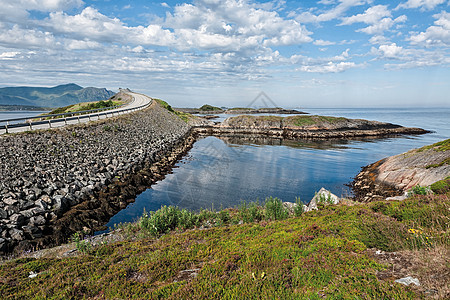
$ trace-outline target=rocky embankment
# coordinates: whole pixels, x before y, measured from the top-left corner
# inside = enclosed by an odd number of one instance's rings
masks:
[[[181,157],[195,140],[190,134],[190,126],[155,102],[145,110],[98,122],[55,130],[41,131],[0,137],[0,211],[0,252],[9,252],[13,249],[24,250],[34,247],[50,246],[63,242],[76,231],[83,230],[87,231],[98,230],[109,218],[135,199],[136,194],[146,188],[153,182],[164,177],[165,173],[169,172],[171,164]]]
[[[435,144],[416,149],[397,155],[386,158],[365,167],[362,170],[356,177],[353,183],[353,189],[357,199],[361,201],[366,202],[383,199],[387,197],[393,197],[402,195],[408,190],[417,185],[424,186],[428,186],[438,181],[443,180],[450,175],[450,138]]]
[[[315,116],[310,115],[306,116],[299,115],[286,117],[272,116],[258,116],[242,115],[228,118],[220,124],[196,128],[196,131],[202,134],[219,135],[256,134],[276,137],[291,138],[327,138],[378,137],[382,136],[404,134],[422,134],[430,132],[420,128],[410,128],[388,123],[358,119],[349,119],[341,117]]]

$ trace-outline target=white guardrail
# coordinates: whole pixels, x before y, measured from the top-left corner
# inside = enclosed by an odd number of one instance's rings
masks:
[[[38,128],[35,127],[39,125],[45,125],[52,129],[52,124],[64,122],[64,126],[69,124],[70,121],[77,120],[80,124],[84,118],[89,120],[87,121],[98,120],[103,116],[107,118],[143,109],[147,107],[151,104],[151,100],[149,102],[139,106],[133,107],[125,107],[121,109],[119,108],[124,106],[124,104],[117,106],[110,107],[91,110],[80,111],[67,113],[43,115],[33,117],[19,118],[0,120],[0,134],[5,133],[10,133],[11,129],[16,129],[23,128],[26,130],[42,129],[42,126]],[[131,103],[135,101],[134,96]],[[63,124],[57,124],[60,126]]]

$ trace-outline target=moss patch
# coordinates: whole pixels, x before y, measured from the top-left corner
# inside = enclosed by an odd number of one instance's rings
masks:
[[[448,140],[444,140],[431,145],[425,146],[417,150],[419,152],[421,152],[432,149],[435,151],[446,151],[450,150],[450,139],[446,139]]]
[[[440,181],[433,183],[430,187],[433,192],[437,194],[445,194],[449,192],[450,192],[450,176]]]

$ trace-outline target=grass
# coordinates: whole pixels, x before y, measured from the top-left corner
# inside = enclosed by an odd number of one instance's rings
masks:
[[[222,109],[218,107],[213,106],[206,104],[202,106],[198,109],[201,111],[222,111]]]
[[[442,151],[446,151],[450,150],[450,139],[446,139],[446,140],[441,141],[431,145],[425,146],[417,150],[419,152],[421,152],[432,149],[439,152]]]
[[[94,298],[99,299],[286,299],[409,299],[421,297],[417,291],[389,280],[377,279],[377,273],[389,270],[390,266],[378,262],[366,250],[371,247],[387,251],[418,251],[433,253],[434,247],[448,247],[448,224],[450,201],[447,195],[416,195],[402,202],[380,202],[350,206],[336,205],[324,207],[320,210],[304,213],[297,217],[290,215],[286,218],[271,217],[270,210],[277,211],[281,209],[277,198],[268,198],[264,207],[254,203],[242,204],[237,208],[216,212],[205,210],[195,213],[167,207],[144,217],[139,222],[123,227],[129,238],[124,241],[93,247],[86,254],[60,259],[19,259],[0,265],[0,292],[3,299],[68,299]],[[160,221],[153,223],[160,231],[155,236],[149,228],[154,228],[145,219],[157,215]],[[30,272],[39,273],[35,278],[28,278]],[[191,226],[198,229],[184,229]]]
[[[67,106],[65,107],[58,108],[50,112],[49,114],[56,114],[67,113],[91,110],[110,107],[117,106],[123,104],[123,102],[121,101],[114,101],[110,100],[106,101],[103,100],[94,102],[85,102]]]
[[[295,126],[308,126],[317,125],[325,123],[334,124],[340,122],[345,121],[348,119],[341,117],[317,116],[315,115],[310,116],[306,116],[300,115],[302,116],[293,116],[287,117],[284,119],[286,123],[291,124]]]
[[[174,114],[180,118],[187,123],[193,116],[191,114],[178,111],[174,110],[168,103],[160,99],[153,99],[155,100],[164,108],[168,110],[170,112]]]

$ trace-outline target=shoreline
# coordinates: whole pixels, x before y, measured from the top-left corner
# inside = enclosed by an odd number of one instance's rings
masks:
[[[139,150],[129,148],[128,143],[118,143],[140,158],[126,157],[118,153],[112,156],[102,168],[95,156],[98,152],[92,157],[92,161],[97,161],[98,166],[111,175],[93,180],[100,175],[94,172],[87,176],[83,174],[83,169],[77,168],[75,180],[77,185],[55,184],[62,179],[50,177],[49,179],[54,187],[33,189],[28,187],[25,194],[3,195],[3,207],[0,202],[0,223],[3,229],[0,238],[0,250],[7,252],[54,246],[63,243],[74,233],[81,230],[91,232],[102,230],[110,218],[135,200],[136,195],[148,188],[155,182],[164,178],[166,174],[170,173],[173,166],[195,143],[197,135],[222,135],[235,136],[252,134],[263,137],[268,136],[293,140],[297,138],[316,139],[329,139],[376,138],[387,136],[416,133],[415,129],[405,128],[381,129],[373,131],[364,130],[354,131],[295,130],[261,129],[242,129],[207,126],[188,125],[155,103],[142,113],[152,112],[158,119],[156,126],[176,120],[169,131],[181,131],[174,135],[163,130],[171,138],[159,140],[159,146],[154,149],[149,144],[138,139]],[[71,137],[83,143],[84,138],[89,140],[91,135],[103,135],[107,134],[118,135],[123,133],[127,140],[131,136],[126,134],[126,128],[138,120],[140,113],[132,116],[121,116],[111,120],[55,131],[40,131],[30,134],[17,135],[21,139],[35,138],[43,145],[47,144],[45,153],[51,157],[60,153],[55,149],[65,145],[58,138],[62,137]],[[72,143],[74,157],[86,152],[88,145],[79,146]],[[47,176],[46,170],[41,167],[31,171]],[[82,138],[77,136],[77,130],[85,131]],[[122,127],[109,126],[118,120]],[[138,130],[132,134],[141,137],[142,132]],[[425,133],[423,129],[417,129],[417,133]],[[4,137],[11,141],[15,136]],[[26,197],[27,201],[20,201],[21,197]],[[28,185],[22,181],[23,186]],[[122,159],[122,162],[114,159]],[[406,134],[404,129],[409,130]]]

